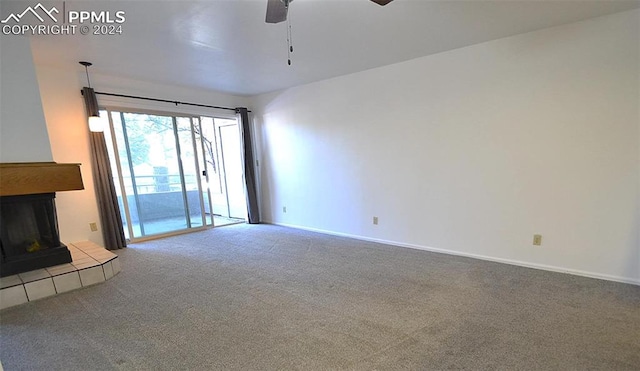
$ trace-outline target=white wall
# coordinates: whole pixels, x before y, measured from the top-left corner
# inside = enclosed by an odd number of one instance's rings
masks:
[[[60,192],[56,193],[56,203],[61,239],[66,242],[73,242],[89,240],[103,246],[102,234],[98,232],[91,232],[89,226],[90,221],[100,223],[98,213],[91,168],[91,159],[86,114],[80,90],[82,86],[81,76],[73,71],[64,71],[36,66],[41,95],[54,159],[61,163],[80,163],[82,176],[85,189],[81,191]]]
[[[36,78],[29,41],[26,37],[18,36],[0,36],[0,162],[52,162],[52,155]]]
[[[637,10],[519,35],[257,97],[252,104],[261,147],[262,217],[265,221],[484,258],[640,284],[639,222],[640,178],[639,10]],[[531,246],[534,233],[543,234],[542,246]],[[379,216],[379,226],[372,225],[372,216]]]
[[[79,90],[86,85],[86,77],[83,67],[77,64],[64,69],[56,68],[45,65],[36,65],[37,74],[43,106],[50,138],[53,157],[58,162],[80,163],[85,187],[85,191],[61,192],[57,193],[57,210],[62,239],[67,242],[90,240],[103,246],[102,227],[100,223],[92,176],[91,159],[88,128],[84,104]],[[109,76],[104,76],[90,72],[92,86],[97,91],[131,95],[137,95],[181,101],[234,107],[246,104],[246,98],[236,97],[214,92],[192,90],[181,87],[162,85]],[[124,107],[175,112],[180,111],[207,113],[211,114],[213,110],[199,109],[191,109],[184,106],[177,107],[172,104],[147,102],[120,98],[108,98],[98,95],[98,105],[114,105]],[[98,222],[98,232],[90,232],[89,222]]]

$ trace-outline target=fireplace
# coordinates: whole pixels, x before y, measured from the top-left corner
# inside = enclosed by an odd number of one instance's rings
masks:
[[[55,206],[55,193],[0,197],[0,277],[37,269],[71,262],[71,256],[65,245],[60,242]]]
[[[84,189],[78,164],[34,163],[0,164],[0,277],[71,262],[70,252],[60,240],[55,201],[55,192]]]

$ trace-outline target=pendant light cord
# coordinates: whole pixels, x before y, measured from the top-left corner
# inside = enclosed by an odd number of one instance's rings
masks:
[[[85,66],[85,70],[87,78],[89,88],[90,86],[91,88],[91,86],[90,80],[88,72],[88,68],[89,67]]]
[[[92,63],[91,62],[81,61],[78,63],[82,65],[85,67],[86,78],[87,76],[88,87],[91,88],[91,85],[89,76],[88,71],[88,67],[92,65]]]

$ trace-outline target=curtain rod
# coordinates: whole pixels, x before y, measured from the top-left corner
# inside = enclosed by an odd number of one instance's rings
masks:
[[[95,94],[110,96],[127,98],[143,100],[154,101],[168,103],[172,103],[176,105],[186,105],[199,107],[229,110],[237,112],[236,108],[208,105],[194,103],[184,102],[169,100],[154,98],[145,97],[128,95],[118,94],[113,93],[99,92],[96,91]],[[247,112],[252,112],[248,110]]]

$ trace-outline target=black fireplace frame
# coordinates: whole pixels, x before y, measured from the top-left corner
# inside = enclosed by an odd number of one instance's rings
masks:
[[[38,194],[11,196],[0,196],[0,278],[16,274],[71,262],[72,258],[68,248],[60,241],[58,224],[55,205],[55,193]],[[12,205],[28,203],[33,203],[33,213],[45,213],[36,224],[38,224],[38,230],[46,230],[46,235],[37,241],[43,241],[44,248],[40,250],[29,252],[16,247],[15,243],[10,242],[7,219],[11,214],[1,209],[13,207]]]

